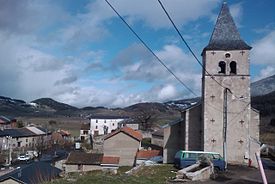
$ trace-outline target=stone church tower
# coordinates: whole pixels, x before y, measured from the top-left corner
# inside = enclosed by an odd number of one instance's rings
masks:
[[[249,53],[252,48],[242,40],[226,3],[223,3],[222,7],[208,45],[204,49],[202,53],[204,69],[202,75],[202,141],[202,150],[209,151],[218,152],[225,157],[228,163],[235,163],[242,164],[247,163],[250,158],[253,165],[256,165],[255,153],[259,147],[255,142],[259,139],[259,114],[256,110],[251,109],[249,59]]]

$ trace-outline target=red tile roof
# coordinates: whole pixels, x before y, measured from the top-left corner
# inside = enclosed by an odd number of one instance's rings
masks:
[[[105,140],[108,139],[113,136],[121,132],[122,132],[130,136],[139,141],[143,140],[142,139],[142,134],[140,132],[133,129],[129,127],[125,126],[124,127],[113,132],[105,136],[104,140],[105,138]]]
[[[102,163],[100,164],[119,164],[120,157],[108,156],[103,156]]]
[[[161,155],[161,151],[159,150],[142,150],[138,151],[137,155],[137,159],[149,159],[155,156],[159,156]]]

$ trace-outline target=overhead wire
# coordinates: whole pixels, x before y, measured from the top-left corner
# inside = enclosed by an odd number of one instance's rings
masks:
[[[133,29],[125,20],[112,5],[108,0],[104,0],[117,15],[130,30],[138,39],[143,45],[157,60],[161,65],[165,67],[168,72],[173,75],[174,78],[184,86],[187,90],[193,94],[193,95],[198,96],[194,91],[190,88],[178,77],[176,75],[173,71],[166,66],[166,65],[154,52],[143,40]],[[203,66],[198,59],[194,53],[191,48],[187,43],[182,36],[179,31],[178,32],[181,36],[187,46],[192,54],[200,64],[203,68]],[[211,104],[207,103],[206,104],[210,106],[217,111],[222,112],[224,112],[223,111],[217,108]],[[239,114],[236,112],[227,112],[233,114]],[[230,91],[229,92],[233,94],[230,89],[226,88]],[[178,30],[176,27],[176,26],[174,27]],[[219,82],[215,80],[217,83]],[[209,72],[208,74],[210,75]]]
[[[198,96],[194,91],[185,84],[182,80],[177,77],[175,73],[168,68],[165,64],[154,52],[142,39],[133,29],[125,20],[112,5],[108,0],[104,0],[117,15],[130,30],[138,39],[143,45],[146,49],[148,49],[151,53],[157,60],[161,65],[165,67],[167,71],[173,75],[175,79],[179,81],[187,90],[193,94],[193,95]],[[219,112],[223,112],[223,111],[217,108],[211,104],[207,103],[205,104],[207,104],[213,108],[215,110]],[[188,46],[194,55],[196,58],[196,56],[190,47]],[[229,112],[227,113],[238,114],[235,112]],[[198,58],[197,61],[199,62]],[[186,44],[188,45],[187,42]]]
[[[111,4],[108,0],[105,0],[105,1],[117,15],[125,24],[138,39],[144,46],[145,47],[148,49],[161,65],[165,67],[168,72],[181,84],[190,92],[196,97],[197,96],[199,96],[190,88],[178,77],[176,75],[172,70],[168,68],[164,62],[156,55],[153,51],[142,39],[131,27],[125,20]]]

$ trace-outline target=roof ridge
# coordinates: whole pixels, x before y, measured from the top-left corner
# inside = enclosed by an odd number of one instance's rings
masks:
[[[142,135],[139,131],[135,131],[135,130],[129,127],[125,126],[121,128],[116,130],[115,131],[110,133],[106,135],[104,139],[106,139],[104,140],[108,139],[113,136],[119,133],[120,132],[122,132],[130,136],[130,137],[134,137],[132,138],[139,140],[137,141],[141,141],[142,139]]]

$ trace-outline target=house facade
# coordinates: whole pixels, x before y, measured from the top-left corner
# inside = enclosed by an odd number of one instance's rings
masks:
[[[136,155],[141,146],[142,134],[138,131],[136,131],[126,126],[113,132],[107,135],[104,139],[103,149],[105,157],[106,156],[120,157],[119,164],[121,166],[133,166],[135,163]]]
[[[90,133],[94,136],[101,135],[105,135],[109,133],[110,133],[118,128],[118,123],[126,119],[128,117],[110,116],[91,116],[90,119]]]

